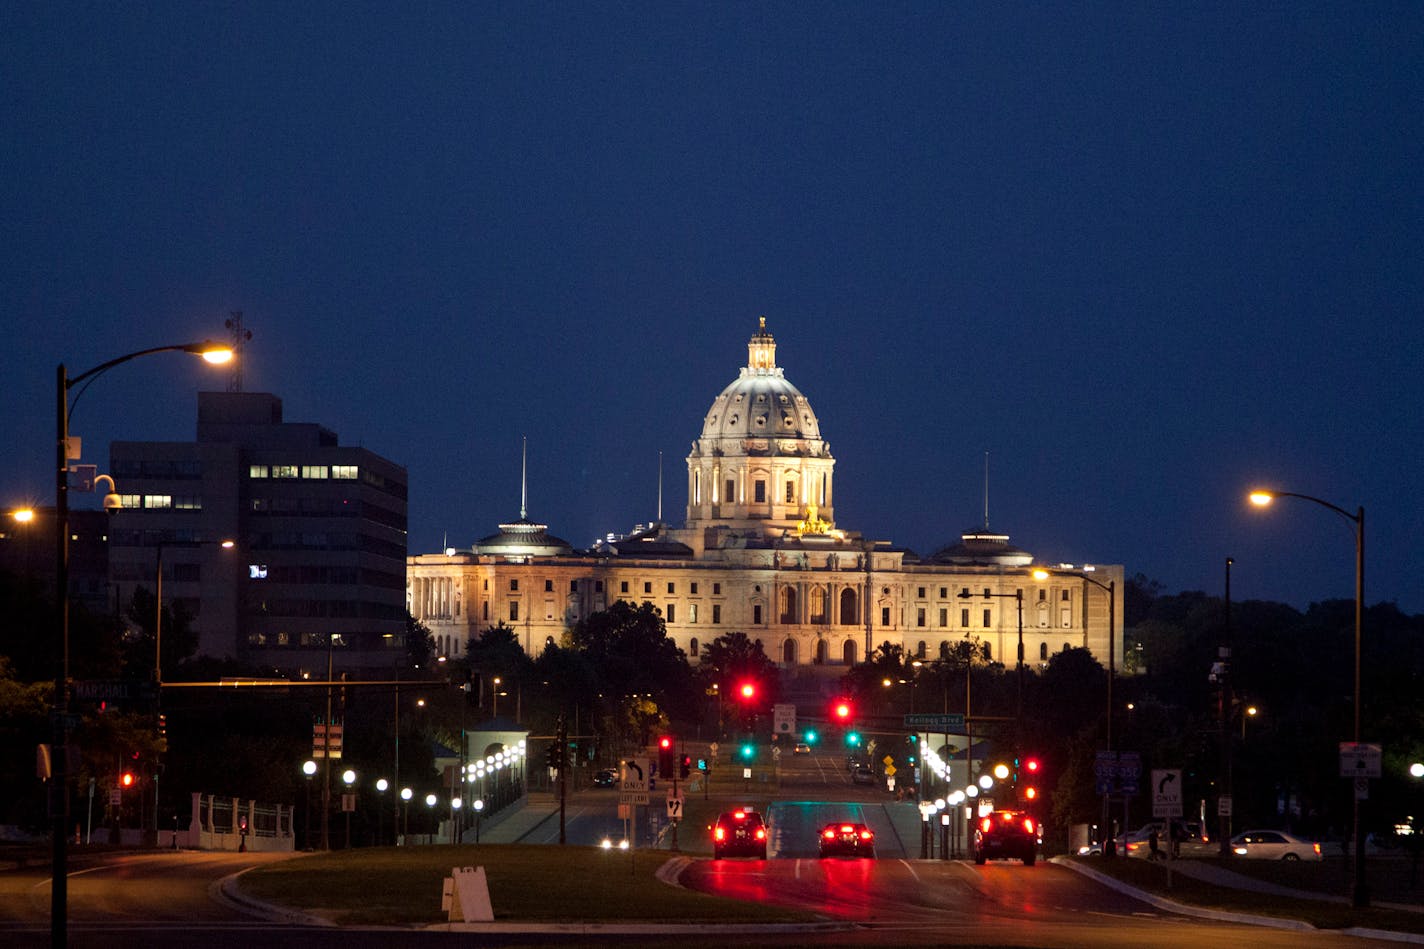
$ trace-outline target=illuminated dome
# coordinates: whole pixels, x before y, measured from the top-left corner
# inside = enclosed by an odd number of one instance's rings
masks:
[[[832,496],[833,459],[807,398],[787,380],[776,362],[776,343],[763,316],[748,343],[748,362],[713,401],[688,458],[688,528],[722,527],[765,534],[829,530],[833,525]]]
[[[767,330],[762,316],[758,331],[750,340],[748,364],[740,369],[739,376],[716,397],[704,420],[702,435],[703,440],[756,437],[811,439],[820,447],[819,423],[805,396],[784,377],[783,369],[775,365],[775,340]]]

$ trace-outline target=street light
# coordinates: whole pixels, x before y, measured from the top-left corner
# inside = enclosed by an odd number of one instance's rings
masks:
[[[56,508],[55,527],[56,549],[56,627],[60,650],[52,706],[53,743],[50,811],[52,818],[51,941],[56,949],[67,946],[67,826],[69,815],[67,748],[70,725],[68,702],[69,648],[69,529],[68,475],[71,458],[69,428],[71,410],[69,390],[83,381],[87,384],[75,395],[75,403],[89,383],[109,369],[136,358],[161,352],[178,351],[199,355],[212,364],[228,363],[234,355],[231,347],[210,340],[199,343],[160,346],[133,352],[105,362],[71,378],[64,363],[58,364],[56,374]]]
[[[1113,727],[1113,715],[1114,711],[1113,694],[1115,675],[1115,647],[1117,636],[1115,610],[1115,578],[1106,584],[1084,573],[1072,572],[1071,576],[1093,585],[1104,591],[1108,598],[1108,659],[1106,689],[1106,744],[1109,758],[1114,760]],[[1103,798],[1103,839],[1102,853],[1105,858],[1116,857],[1116,843],[1111,824],[1110,805],[1112,781],[1108,781]],[[1036,579],[1042,581],[1056,574],[1045,569],[1037,568],[1031,574]]]
[[[408,836],[408,809],[409,803],[413,796],[413,790],[409,787],[403,787],[400,792],[400,798],[402,802],[402,822],[401,837],[403,842]]]
[[[1003,598],[1015,600],[1017,609],[1017,662],[1016,666],[1017,682],[1017,691],[1016,732],[1021,729],[1024,680],[1023,606],[1023,589],[1016,589],[1014,593],[994,593],[986,588],[983,594],[983,598]],[[957,595],[962,599],[971,599],[975,596],[965,589]]]
[[[302,769],[305,779],[305,820],[304,849],[311,849],[311,781],[317,769],[316,761],[308,760],[303,763]]]
[[[351,789],[357,778],[355,771],[347,768],[342,774],[342,780],[346,787],[343,797],[343,810],[345,814],[345,849],[351,849],[351,811],[346,805],[345,795],[351,793]]]
[[[1252,491],[1248,496],[1251,503],[1259,507],[1269,506],[1276,498],[1292,497],[1312,502],[1334,512],[1352,524],[1355,547],[1354,666],[1354,702],[1353,741],[1357,746],[1361,740],[1362,692],[1361,687],[1361,655],[1365,544],[1365,510],[1360,505],[1353,514],[1334,504],[1316,497],[1290,492],[1258,489]],[[1353,831],[1355,851],[1352,905],[1357,908],[1368,907],[1369,899],[1361,819],[1361,796],[1358,788],[1353,795]]]
[[[390,787],[390,782],[383,777],[378,779],[375,784],[375,788],[382,798],[377,805],[378,822],[377,837],[377,846],[384,846],[383,821],[384,823],[384,794]]]

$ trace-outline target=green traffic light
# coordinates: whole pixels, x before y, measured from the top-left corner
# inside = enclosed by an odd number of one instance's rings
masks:
[[[754,756],[755,752],[754,746],[750,744],[744,744],[741,748],[741,754],[743,758],[750,759]]]
[[[860,743],[860,736],[854,732],[849,732],[846,736],[846,743],[851,746],[858,746]]]
[[[804,734],[804,739],[807,744],[814,744],[818,739],[817,733],[813,730],[809,730]]]

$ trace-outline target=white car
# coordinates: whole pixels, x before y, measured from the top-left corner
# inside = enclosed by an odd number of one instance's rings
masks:
[[[802,742],[804,743],[797,743],[794,748],[794,754],[799,755],[807,755],[811,754],[811,749],[809,744]]]
[[[1322,861],[1320,843],[1301,839],[1283,831],[1271,830],[1251,830],[1234,836],[1230,842],[1232,852],[1235,856],[1248,859],[1299,860]]]

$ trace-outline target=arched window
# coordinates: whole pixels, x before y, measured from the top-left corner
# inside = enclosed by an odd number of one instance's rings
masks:
[[[986,642],[983,645],[983,653],[985,661],[989,662],[993,661],[992,652],[992,647],[990,643]]]
[[[939,658],[944,659],[949,658],[950,652],[950,644],[946,641],[942,641],[939,645]]]
[[[1045,642],[1040,644],[1040,660],[1047,660],[1049,656],[1048,645]]]
[[[810,614],[808,622],[822,626],[828,622],[827,601],[827,593],[825,588],[821,586],[816,586],[811,589],[809,597]]]
[[[855,640],[846,640],[843,650],[843,662],[847,665],[855,665],[857,652]]]
[[[815,660],[818,664],[825,663],[827,659],[828,645],[825,640],[818,640],[816,647],[816,658]]]
[[[916,648],[916,658],[923,660],[926,658],[927,652],[927,645],[925,641],[919,641]]]
[[[694,504],[701,504],[701,474],[700,470],[694,470]]]
[[[857,625],[859,621],[858,616],[858,608],[856,591],[851,588],[845,588],[840,595],[839,625]]]
[[[783,662],[788,665],[794,665],[796,662],[796,645],[794,640],[788,638],[783,645]]]
[[[780,590],[780,623],[785,624],[794,624],[798,621],[797,614],[797,602],[796,591],[794,587],[786,586]]]
[[[689,648],[689,655],[694,658],[699,657],[699,640],[694,636],[690,641]]]

